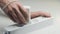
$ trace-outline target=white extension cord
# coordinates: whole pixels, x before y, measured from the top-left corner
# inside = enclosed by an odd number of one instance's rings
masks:
[[[45,26],[45,23],[48,26],[49,24],[52,24],[53,18],[44,18],[44,17],[37,17],[37,18],[31,20],[31,23],[28,23],[27,25],[22,26],[18,24],[13,24],[13,25],[11,25],[4,28],[6,30],[3,32],[4,34],[12,34],[12,31],[14,33],[13,31],[16,31],[15,33],[18,33],[17,31],[19,30],[19,32],[22,32],[23,31],[23,32],[26,31],[29,32],[31,30],[31,28],[34,28],[35,29],[36,28],[36,29],[41,26],[42,27]],[[41,25],[39,26],[39,24]],[[28,29],[30,29],[28,30]],[[33,29],[32,30],[33,31]],[[20,30],[19,29],[20,29]],[[27,29],[27,30],[26,29]],[[22,33],[21,34],[22,34]]]
[[[20,33],[23,34],[25,33],[23,32],[27,32],[34,31],[34,30],[35,29],[36,31],[38,28],[42,28],[43,26],[47,26],[51,24],[52,24],[53,18],[54,17],[48,18],[40,17],[36,17],[38,18],[30,19],[30,23],[26,24],[27,25],[22,25],[16,24],[10,25],[6,27],[4,27],[4,31],[3,34],[15,34],[19,33],[20,34]],[[23,6],[26,7],[29,11],[30,7],[28,6]],[[33,30],[32,28],[33,28],[34,28]],[[18,32],[18,31],[19,31],[20,32]]]

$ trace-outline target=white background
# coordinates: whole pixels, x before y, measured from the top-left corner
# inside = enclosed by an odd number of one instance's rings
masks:
[[[55,20],[53,25],[40,29],[29,33],[27,34],[60,34],[60,1],[58,0],[21,0],[20,2],[24,5],[32,6],[31,7],[31,11],[45,11],[50,12],[53,17],[55,17]],[[0,34],[2,34],[3,29],[2,31],[3,27],[7,26],[11,24],[13,24],[13,23],[9,18],[4,16],[5,15],[2,15],[1,11],[0,14]]]

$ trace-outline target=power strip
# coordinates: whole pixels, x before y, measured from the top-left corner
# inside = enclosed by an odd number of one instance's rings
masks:
[[[6,27],[4,28],[5,32],[4,30],[3,34],[18,34],[16,33],[21,34],[19,33],[24,34],[25,34],[29,32],[37,30],[47,26],[52,24],[53,22],[53,18],[52,17],[50,18],[38,17],[33,19],[32,19],[29,21],[31,22],[26,25],[22,26],[18,24],[14,24]]]

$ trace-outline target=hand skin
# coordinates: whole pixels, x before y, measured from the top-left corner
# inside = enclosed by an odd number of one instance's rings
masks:
[[[7,15],[10,19],[19,24],[26,24],[26,20],[27,22],[29,18],[28,12],[22,5],[20,2],[14,2],[10,4],[4,9],[3,10]],[[36,12],[31,12],[31,19],[41,16],[46,17],[51,17],[51,15],[50,14],[45,12],[38,11]],[[10,3],[8,1],[14,1],[12,0],[5,0],[7,1],[4,0],[2,1],[0,0],[0,6],[2,10],[3,6],[4,6],[8,3]],[[19,0],[15,0],[17,1]],[[2,4],[1,5],[1,3],[2,3]]]

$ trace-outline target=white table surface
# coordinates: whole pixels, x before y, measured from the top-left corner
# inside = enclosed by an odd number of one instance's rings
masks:
[[[60,14],[59,16],[60,12],[60,2],[58,1],[48,1],[50,0],[46,1],[48,0],[45,1],[41,0],[43,1],[39,0],[21,0],[23,1],[19,1],[24,5],[28,5],[31,6],[31,11],[38,11],[36,10],[40,11],[38,10],[50,12],[51,14],[55,19],[54,24],[50,26],[45,27],[41,29],[28,33],[26,34],[60,34]],[[13,22],[8,18],[2,15],[0,11],[0,34],[2,34],[3,29],[2,31],[3,27],[13,24]]]

